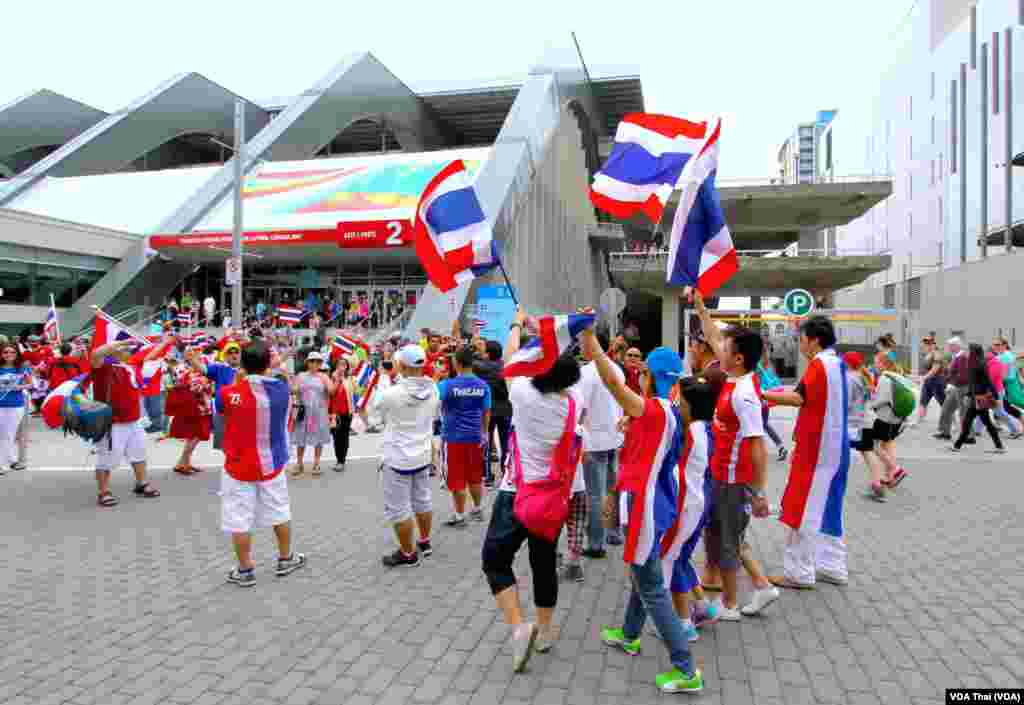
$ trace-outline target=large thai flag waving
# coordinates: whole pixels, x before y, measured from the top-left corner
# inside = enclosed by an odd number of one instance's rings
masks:
[[[678,186],[683,192],[672,225],[666,277],[669,285],[696,287],[703,296],[708,296],[724,284],[738,269],[738,258],[724,217],[715,183],[718,160],[721,119],[709,126],[703,144],[692,160],[688,161],[680,175]]]
[[[660,223],[664,209],[684,170],[693,155],[699,152],[704,142],[708,127],[706,123],[697,123],[672,116],[642,113],[630,113],[625,116],[618,126],[612,151],[603,167],[594,177],[590,193],[592,203],[598,208],[618,218],[628,218],[641,211],[655,224]]]
[[[539,335],[511,356],[505,365],[502,373],[504,378],[521,377],[534,377],[546,373],[554,364],[560,355],[568,349],[579,333],[593,325],[595,318],[595,314],[573,314],[569,315],[544,316],[538,319]]]
[[[414,244],[416,253],[431,283],[442,292],[446,292],[497,265],[497,258],[492,239],[492,231],[471,183],[464,163],[460,158],[451,162],[429,182],[420,198],[414,220]]]

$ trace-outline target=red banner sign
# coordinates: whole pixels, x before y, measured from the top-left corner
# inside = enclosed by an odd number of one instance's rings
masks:
[[[249,246],[295,246],[321,244],[333,244],[346,249],[358,249],[408,247],[412,245],[412,226],[409,220],[388,220],[383,221],[340,222],[336,229],[307,230],[283,230],[258,232],[252,231],[243,233],[243,244]],[[231,249],[233,234],[220,232],[195,233],[151,236],[149,245],[155,249],[175,247]]]
[[[388,220],[386,221],[369,221],[343,222],[338,224],[338,246],[344,248],[387,248],[412,246],[412,226],[411,221],[403,220]]]

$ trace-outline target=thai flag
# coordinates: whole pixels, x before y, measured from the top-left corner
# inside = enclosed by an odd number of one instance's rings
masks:
[[[460,158],[451,162],[428,183],[418,203],[414,221],[414,244],[416,253],[431,283],[443,293],[497,265],[491,229],[474,190],[464,163]]]
[[[363,395],[369,384],[373,376],[374,370],[372,366],[365,361],[361,361],[353,374],[353,395],[352,393],[353,402],[357,410],[361,407],[361,402]]]
[[[174,347],[173,341],[154,343],[144,346],[132,355],[129,362],[136,372],[134,378],[136,385],[141,391],[143,396],[150,397],[158,396],[161,392],[161,385],[163,370],[163,360]],[[158,352],[150,359],[146,359],[154,350]]]
[[[572,314],[568,315],[545,316],[538,319],[539,335],[510,357],[503,370],[503,378],[519,377],[533,377],[544,374],[552,367],[559,356],[569,349],[579,333],[593,325],[595,318],[595,314]]]
[[[177,319],[178,323],[182,325],[189,326],[192,324],[192,317],[191,312],[187,311],[180,311],[177,315]]]
[[[44,323],[44,335],[47,340],[51,342],[59,342],[59,330],[57,312],[52,302]]]
[[[666,115],[640,113],[630,113],[625,116],[618,126],[612,151],[603,167],[594,177],[590,193],[592,203],[599,209],[624,220],[641,211],[655,224],[660,222],[665,207],[691,157],[700,151],[705,139],[708,125]]]
[[[795,530],[819,533],[835,537],[843,536],[842,507],[846,489],[850,458],[848,427],[848,389],[846,383],[847,370],[843,361],[832,348],[819,353],[810,363],[801,383],[808,403],[800,409],[795,432],[795,445],[788,482],[782,498],[780,521]]]
[[[299,323],[305,315],[302,308],[286,305],[279,305],[277,309],[278,316],[280,317],[281,322],[287,325],[293,325]]]
[[[707,422],[694,419],[684,432],[686,439],[676,467],[677,471],[678,496],[676,520],[661,539],[661,553],[666,581],[670,583],[673,570],[673,563],[679,558],[685,544],[693,538],[694,534],[700,527],[706,504],[704,493],[704,484],[712,452],[712,437]]]
[[[150,343],[136,335],[118,323],[109,318],[102,311],[97,311],[94,333],[90,351],[105,345],[120,341],[129,340],[135,341],[140,349]]]
[[[367,354],[369,353],[369,346],[359,338],[342,333],[338,333],[332,341],[332,347],[341,353],[346,355],[353,354],[358,354],[360,351]]]
[[[718,163],[721,119],[708,127],[708,134],[696,156],[687,163],[680,177],[678,185],[683,192],[672,225],[666,277],[669,285],[696,287],[703,296],[709,296],[738,271],[738,260],[729,229],[725,220],[715,182]]]
[[[623,557],[628,564],[644,565],[655,549],[659,550],[659,556],[663,556],[659,539],[664,537],[678,520],[678,491],[677,464],[682,450],[681,421],[669,400],[659,398],[647,400],[643,417],[631,425],[620,461],[619,488],[624,491],[625,505],[628,518]]]
[[[379,380],[379,371],[371,366],[366,365],[366,369],[370,371],[363,385],[360,390],[358,401],[354,398],[353,402],[358,412],[365,411],[376,388]]]
[[[488,325],[488,322],[484,319],[475,316],[472,320],[472,325],[474,334],[479,335],[484,328]]]
[[[62,409],[65,399],[78,392],[87,375],[82,374],[59,385],[47,395],[41,407],[42,417],[47,426],[53,429],[60,428],[63,424]]]

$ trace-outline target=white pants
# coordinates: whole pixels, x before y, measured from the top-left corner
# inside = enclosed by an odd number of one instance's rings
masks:
[[[118,469],[124,460],[133,465],[146,462],[147,457],[146,440],[146,435],[137,421],[125,423],[114,423],[111,428],[109,437],[103,439],[96,445],[97,455],[96,470],[105,470],[110,471]]]
[[[259,482],[243,482],[232,477],[225,471],[221,477],[222,515],[222,530],[231,533],[249,533],[255,528],[270,528],[290,521],[290,502],[286,474],[283,470],[271,480]]]
[[[16,463],[19,459],[18,446],[16,438],[25,413],[25,406],[20,407],[0,408],[0,467],[6,467]]]
[[[843,539],[816,532],[804,531],[796,531],[787,527],[786,532],[786,545],[784,551],[784,575],[788,580],[803,584],[815,584],[817,572],[823,572],[843,581],[848,577],[847,564],[847,549]]]

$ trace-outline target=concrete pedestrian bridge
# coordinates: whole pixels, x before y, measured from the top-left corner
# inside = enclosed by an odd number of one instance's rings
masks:
[[[739,271],[716,293],[725,296],[780,296],[793,288],[802,288],[817,294],[824,294],[860,283],[870,276],[887,269],[891,264],[891,254],[858,254],[827,256],[822,251],[802,252],[799,256],[765,256],[764,251],[739,251]],[[666,286],[667,251],[663,250],[652,253],[611,253],[610,263],[611,273],[629,291],[643,291],[659,297],[674,288]]]

